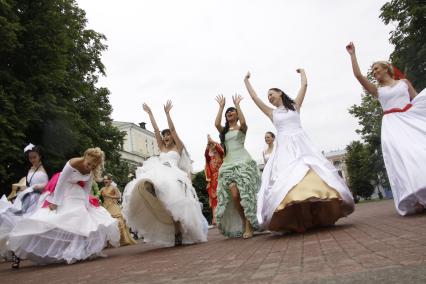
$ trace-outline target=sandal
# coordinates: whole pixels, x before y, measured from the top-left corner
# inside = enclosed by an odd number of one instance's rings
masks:
[[[249,232],[244,232],[243,235],[243,239],[248,239],[253,237],[253,231],[247,231]]]
[[[12,258],[12,263],[11,268],[15,269],[19,269],[20,265],[20,258],[18,257],[13,253]]]
[[[182,234],[183,233],[179,232],[175,234],[175,246],[181,246],[182,244]]]

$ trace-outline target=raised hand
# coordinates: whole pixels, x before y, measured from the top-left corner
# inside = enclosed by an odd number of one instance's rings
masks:
[[[233,99],[233,101],[235,106],[239,106],[240,103],[243,98],[241,95],[237,94],[236,94],[232,97]]]
[[[305,70],[301,68],[297,68],[299,69],[296,69],[296,72],[301,74],[302,73],[306,72],[305,71]]]
[[[172,108],[173,106],[171,100],[168,100],[166,104],[164,106],[164,110],[166,114],[168,114]]]
[[[149,106],[145,103],[143,103],[143,110],[149,114],[152,113],[152,112]]]
[[[251,73],[248,71],[244,79],[247,80],[249,80],[251,76]]]
[[[355,47],[353,43],[354,42],[350,42],[346,47],[347,52],[351,55],[355,54]]]
[[[217,96],[216,96],[215,100],[218,102],[219,106],[223,108],[225,105],[225,97],[223,95],[219,95]]]
[[[213,143],[214,143],[214,142],[209,134],[208,133],[207,138],[208,144]]]

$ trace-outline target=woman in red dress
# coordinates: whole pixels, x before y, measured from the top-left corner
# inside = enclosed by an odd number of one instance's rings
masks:
[[[209,203],[212,210],[212,214],[213,216],[212,221],[212,225],[216,225],[216,217],[217,195],[217,190],[219,170],[223,160],[224,155],[224,151],[220,144],[215,142],[211,138],[209,134],[207,137],[208,141],[207,146],[205,152],[206,165],[205,166],[205,173],[207,184],[207,189],[209,197]]]

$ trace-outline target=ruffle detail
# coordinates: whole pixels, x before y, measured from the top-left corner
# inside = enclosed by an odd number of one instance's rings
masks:
[[[243,223],[233,203],[231,194],[229,190],[229,185],[234,182],[236,183],[240,194],[241,202],[246,217],[254,228],[258,228],[258,223],[256,215],[257,194],[259,190],[261,183],[260,173],[254,160],[250,160],[224,164],[223,163],[219,173],[217,194],[218,202],[216,213],[216,218],[218,227],[222,234],[228,237],[241,237],[243,233]]]
[[[108,241],[112,246],[118,246],[120,236],[117,224],[118,223],[114,222],[109,226],[100,225],[96,231],[91,232],[87,237],[68,232],[60,229],[53,229],[43,233],[34,235],[14,236],[9,236],[9,247],[19,258],[28,259],[39,265],[44,265],[52,263],[64,262],[65,261],[69,264],[98,255],[106,246]]]

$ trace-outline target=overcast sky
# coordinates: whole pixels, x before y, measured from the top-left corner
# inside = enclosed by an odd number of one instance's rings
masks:
[[[240,103],[249,127],[245,146],[255,160],[261,160],[261,153],[265,146],[263,137],[266,131],[275,131],[273,124],[253,103],[244,87],[243,78],[249,69],[252,74],[252,83],[260,97],[267,102],[267,89],[278,86],[294,98],[300,86],[300,77],[295,70],[300,67],[305,69],[308,77],[308,90],[301,113],[303,127],[320,150],[328,151],[342,149],[353,140],[357,140],[357,120],[347,112],[351,105],[360,103],[361,88],[352,75],[349,57],[344,47],[350,40],[355,43],[361,68],[364,74],[373,61],[387,59],[394,48],[388,43],[389,33],[394,27],[384,25],[379,18],[380,8],[386,1],[299,0],[295,1],[271,0],[216,0],[212,1],[194,0],[155,0],[147,1],[77,0],[78,5],[87,12],[88,27],[106,35],[108,50],[101,56],[106,67],[107,76],[100,79],[99,86],[107,87],[111,92],[110,101],[113,107],[112,119],[136,123],[150,121],[140,106],[145,102],[151,106],[160,128],[168,128],[162,106],[170,98],[175,105],[171,112],[179,135],[186,145],[194,162],[195,171],[204,167],[204,151],[208,132],[219,141],[214,124],[218,106],[214,99],[217,94],[222,93],[227,97],[227,106],[231,106],[233,93],[240,93],[246,98]],[[153,130],[148,122],[147,128]]]

